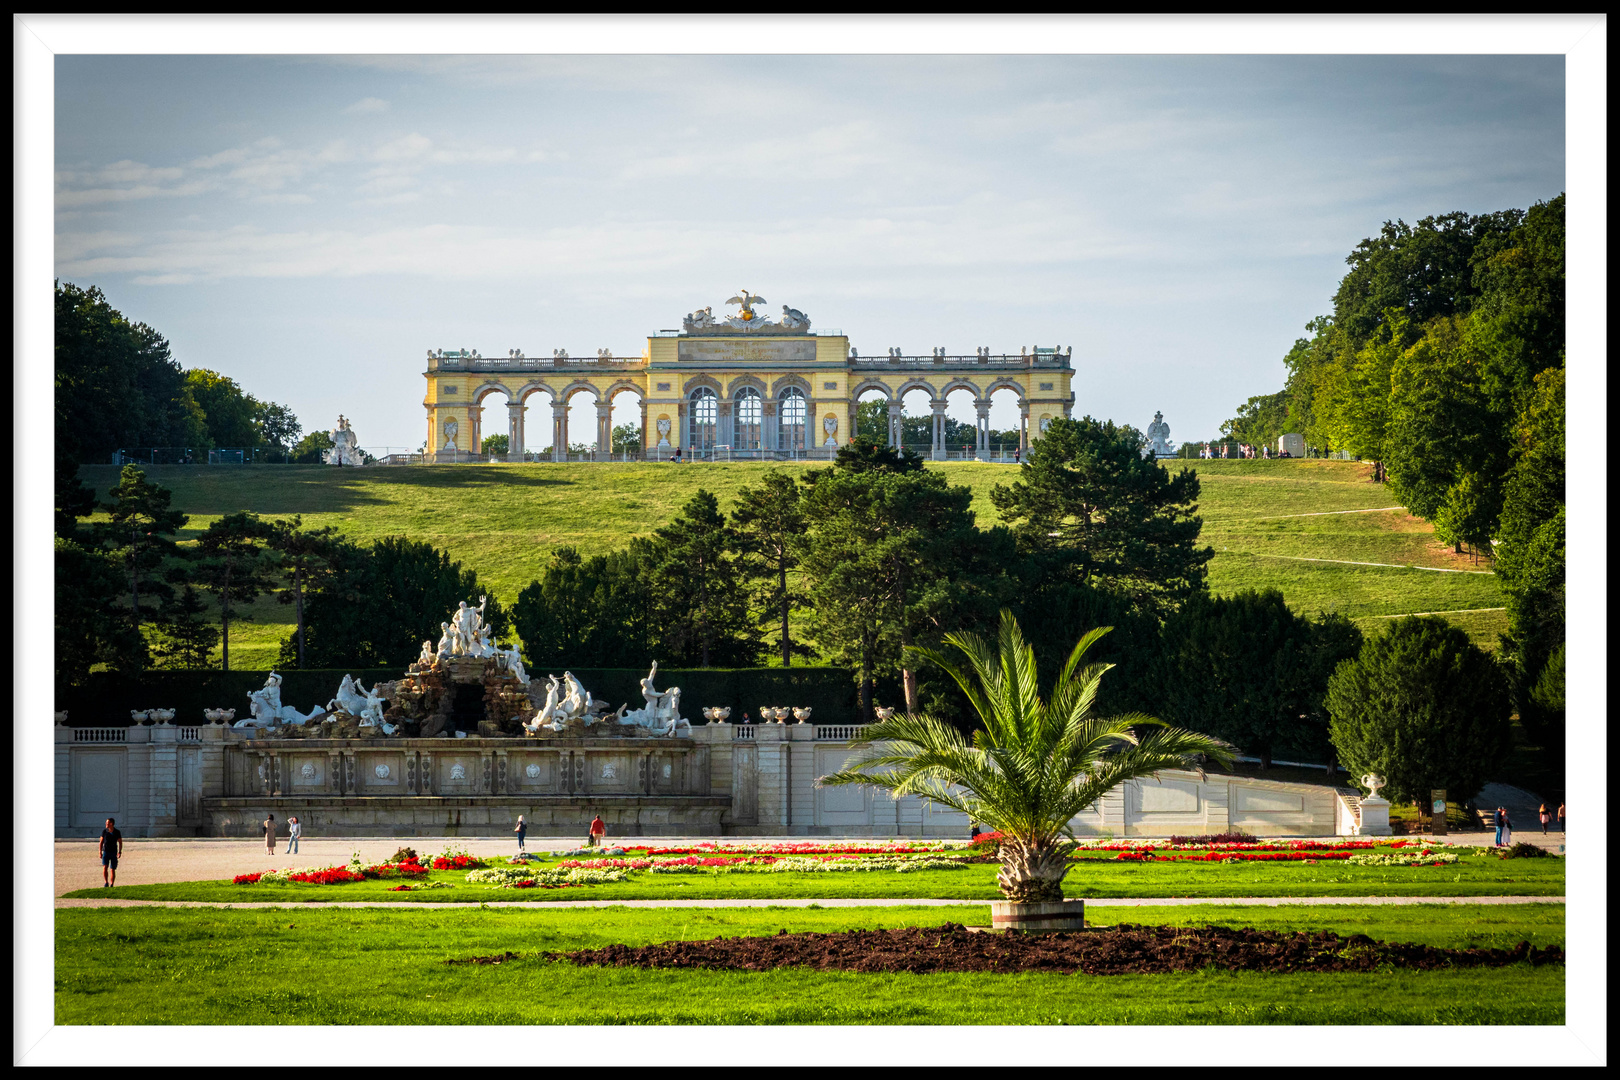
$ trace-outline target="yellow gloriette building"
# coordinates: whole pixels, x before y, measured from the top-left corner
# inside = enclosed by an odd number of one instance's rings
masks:
[[[678,449],[690,459],[828,457],[854,435],[857,400],[872,390],[887,400],[890,445],[900,443],[902,397],[915,389],[928,393],[933,415],[933,458],[945,458],[945,399],[956,391],[970,392],[977,410],[977,456],[988,455],[990,395],[1007,388],[1018,396],[1023,448],[1055,417],[1069,417],[1073,404],[1071,351],[1039,347],[1010,356],[981,348],[973,355],[912,355],[860,356],[840,330],[813,331],[805,314],[785,306],[776,321],[755,309],[764,299],[744,290],[729,303],[741,306],[736,316],[716,319],[708,307],[686,316],[681,330],[662,330],[649,337],[641,357],[571,357],[559,349],[548,359],[525,357],[519,349],[500,359],[466,350],[429,350],[426,374],[429,460],[452,461],[475,458],[486,434],[484,400],[497,393],[506,399],[510,460],[522,460],[529,400],[539,393],[551,398],[552,447],[594,442],[594,459],[610,457],[612,400],[621,392],[635,392],[641,401],[642,457],[667,460]],[[594,439],[569,429],[568,405],[579,392],[591,395],[597,408]]]

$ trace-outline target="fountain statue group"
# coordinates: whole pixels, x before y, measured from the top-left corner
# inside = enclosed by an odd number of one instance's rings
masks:
[[[654,662],[648,676],[639,681],[646,704],[642,709],[630,710],[627,703],[610,713],[608,704],[591,696],[570,672],[565,671],[562,677],[548,676],[548,694],[533,719],[523,725],[529,733],[538,734],[543,731],[558,732],[574,721],[588,728],[599,724],[640,728],[653,735],[669,737],[690,731],[690,723],[679,715],[680,687],[659,692],[654,685],[658,665]]]
[[[647,734],[668,737],[690,732],[690,723],[679,714],[680,687],[659,691],[654,685],[657,663],[640,683],[646,705],[632,711],[627,704],[612,712],[607,702],[594,698],[570,672],[547,678],[547,695],[535,714],[523,723],[524,730],[533,735],[600,726],[598,734]],[[358,718],[360,728],[375,728],[385,735],[394,735],[400,728],[386,719],[387,697],[378,683],[368,690],[360,680],[345,674],[333,700],[307,714],[281,702],[282,676],[272,671],[263,688],[248,693],[252,715],[236,723],[236,727],[272,727],[288,724],[302,724],[346,715]],[[527,689],[531,683],[516,645],[504,650],[492,639],[492,630],[483,617],[488,597],[480,597],[477,608],[462,600],[448,621],[441,623],[442,635],[436,647],[431,640],[424,641],[419,664],[411,669],[413,673],[459,659],[495,661],[494,670]]]

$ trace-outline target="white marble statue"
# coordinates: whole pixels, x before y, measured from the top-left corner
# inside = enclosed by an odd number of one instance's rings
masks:
[[[437,648],[437,657],[446,658],[454,655],[455,635],[449,622],[441,622],[441,636]]]
[[[712,312],[712,307],[706,307],[687,315],[683,320],[683,329],[688,332],[700,331],[712,328],[717,324]]]
[[[496,650],[497,655],[505,669],[525,687],[529,685],[530,680],[525,671],[519,646],[513,645],[509,650]]]
[[[365,705],[364,688],[360,680],[356,680],[345,673],[335,696],[327,705],[327,712],[341,711],[353,716],[360,716]]]
[[[1144,456],[1172,456],[1173,452],[1168,442],[1170,431],[1169,425],[1164,422],[1162,411],[1156,411],[1154,422],[1148,426],[1146,433],[1150,440],[1149,445],[1144,451]]]
[[[259,690],[248,692],[252,716],[236,722],[234,726],[239,728],[251,726],[267,727],[287,723],[301,723],[324,714],[324,710],[316,709],[306,715],[292,707],[282,704],[280,694],[282,678],[278,673],[271,671],[264,687]]]
[[[452,614],[451,625],[455,632],[454,655],[478,656],[478,631],[483,626],[482,615],[488,598],[481,596],[479,606],[473,609],[466,601],[458,601],[458,610]]]
[[[458,450],[456,439],[459,429],[458,421],[452,418],[445,421],[443,428],[445,442],[442,449],[450,451]]]
[[[424,667],[431,666],[436,659],[437,653],[432,641],[429,639],[423,642],[422,649],[419,659],[419,666]]]
[[[340,414],[337,427],[331,430],[329,434],[334,444],[332,448],[324,452],[325,462],[330,465],[343,465],[357,466],[362,464],[357,438],[350,425],[349,420]]]
[[[783,304],[780,324],[784,329],[799,330],[808,330],[810,323],[809,319],[802,312]]]
[[[383,717],[385,700],[379,696],[375,682],[373,687],[365,693],[360,712],[361,726],[376,726],[385,728],[385,733],[392,733],[386,730],[392,725],[385,725]],[[356,686],[360,685],[357,679]]]
[[[490,628],[486,625],[479,628],[476,635],[476,641],[473,655],[482,658],[492,658],[497,656],[500,652],[499,648],[490,641]]]
[[[673,687],[663,692],[657,691],[654,684],[658,665],[654,662],[648,676],[641,680],[641,687],[647,705],[642,709],[631,711],[621,710],[617,722],[622,725],[643,727],[652,733],[668,737],[690,729],[690,722],[680,717],[679,712],[680,687]]]

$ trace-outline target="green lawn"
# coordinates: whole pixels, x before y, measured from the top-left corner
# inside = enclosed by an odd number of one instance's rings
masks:
[[[509,603],[540,572],[551,548],[568,543],[592,551],[621,546],[670,519],[699,487],[707,487],[728,510],[741,486],[756,484],[771,467],[801,472],[803,465],[749,463],[685,465],[623,463],[382,467],[354,470],[312,466],[159,466],[148,469],[150,478],[174,492],[174,507],[193,516],[186,535],[193,536],[221,515],[248,509],[274,518],[301,513],[307,525],[333,525],[360,542],[400,533],[445,548]],[[1406,566],[1483,569],[1434,541],[1431,527],[1403,512],[1345,513],[1394,506],[1389,489],[1369,482],[1370,467],[1352,461],[1236,461],[1192,462],[1202,482],[1203,540],[1218,552],[1211,566],[1211,588],[1221,595],[1245,588],[1278,587],[1297,611],[1342,611],[1369,629],[1374,616],[1441,610],[1482,645],[1493,646],[1506,621],[1500,611],[1468,612],[1503,606],[1494,576],[1407,570]],[[268,669],[289,629],[290,609],[265,598],[252,608],[253,621],[232,626],[233,668]],[[980,524],[998,523],[988,491],[1017,477],[1018,466],[969,463],[931,464],[972,489]],[[117,481],[115,466],[83,466],[84,481],[103,495]],[[1300,559],[1327,559],[1393,564],[1382,568]]]
[[[272,901],[294,902],[351,900],[473,903],[494,900],[544,903],[576,900],[846,898],[998,899],[995,864],[978,864],[956,871],[803,873],[658,874],[636,871],[624,882],[582,887],[516,890],[464,883],[465,871],[433,871],[430,879],[452,882],[455,888],[407,892],[389,892],[394,880],[373,880],[343,885],[234,885],[229,882],[185,882],[79,890],[66,896],[223,902]],[[1563,858],[1505,860],[1464,850],[1458,864],[1438,867],[1366,867],[1333,862],[1301,863],[1122,863],[1106,858],[1088,859],[1073,868],[1064,882],[1066,895],[1076,898],[1418,896],[1563,895],[1565,886]]]
[[[591,968],[540,960],[535,954],[607,945],[802,931],[989,923],[988,908],[954,911],[898,906],[856,909],[469,909],[457,911],[153,909],[67,909],[56,911],[56,1021],[60,1024],[1321,1024],[1561,1024],[1564,1020],[1565,971],[1555,966],[1421,972],[1269,975],[1218,970],[1168,975],[1087,977],[1058,974],[861,974],[790,968],[755,973]],[[1100,926],[1127,922],[1323,930],[1448,947],[1565,944],[1562,907],[1236,908],[1209,905],[1169,909],[1093,909],[1087,921]],[[447,965],[443,961],[511,950],[520,958],[500,965]]]

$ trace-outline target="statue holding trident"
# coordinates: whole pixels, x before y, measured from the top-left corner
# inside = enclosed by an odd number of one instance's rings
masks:
[[[451,624],[455,638],[453,651],[455,655],[470,656],[478,656],[478,631],[483,625],[482,617],[488,596],[481,596],[479,606],[475,608],[470,607],[466,601],[458,601],[458,609],[452,616]]]

